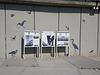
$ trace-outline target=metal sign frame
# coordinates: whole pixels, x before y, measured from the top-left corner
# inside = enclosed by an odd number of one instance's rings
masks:
[[[58,47],[63,47],[68,48],[68,56],[70,56],[70,35],[69,31],[58,31],[56,35],[57,35],[56,40],[56,56],[59,56],[57,55],[58,51]],[[66,53],[66,49],[65,52]],[[65,54],[65,55],[66,55],[67,54]]]
[[[24,33],[24,49],[23,54],[24,56],[23,56],[25,60],[25,54],[26,54],[25,51],[26,51],[25,48],[27,48],[34,47],[32,48],[37,47],[37,54],[39,58],[40,56],[40,32],[39,31],[29,30],[25,30]],[[34,41],[35,41],[35,42],[34,43]]]
[[[42,57],[42,47],[51,47],[52,49],[52,56],[54,52],[54,58],[55,56],[55,38],[56,32],[54,31],[42,31],[41,34],[41,59]]]

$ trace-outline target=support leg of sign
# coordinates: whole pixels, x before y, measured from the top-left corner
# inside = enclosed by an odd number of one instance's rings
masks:
[[[40,52],[40,58],[42,58],[42,38],[39,40],[41,40],[41,44],[40,49],[41,47]]]
[[[39,49],[39,59],[40,57],[40,53],[41,55],[40,50],[40,46]]]
[[[40,47],[38,47],[39,52],[38,53],[38,58],[40,58]]]
[[[38,57],[38,48],[37,46],[36,57]]]
[[[40,58],[42,58],[42,46],[41,49],[41,54]]]
[[[51,57],[52,55],[52,50],[53,50],[51,46]]]
[[[56,57],[58,56],[57,52],[58,53],[57,49],[57,45],[56,48]]]
[[[51,55],[52,57],[53,55],[53,48],[52,46]]]
[[[55,47],[55,57],[57,57],[57,47]]]
[[[23,59],[25,59],[25,47],[24,45],[23,55]]]
[[[34,57],[36,57],[37,51],[36,49],[35,51],[35,47],[33,47],[34,53]]]
[[[68,46],[68,55],[70,58],[70,46]]]
[[[66,56],[67,47],[65,45],[65,51],[64,55]]]
[[[58,49],[57,45],[57,41],[56,43],[56,58],[58,56],[58,52],[57,47]]]
[[[55,56],[55,46],[53,52],[54,54],[54,58]]]

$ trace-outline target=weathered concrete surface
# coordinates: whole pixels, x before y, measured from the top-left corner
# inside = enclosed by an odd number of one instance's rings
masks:
[[[24,59],[26,60],[20,59],[10,59],[3,61],[4,60],[0,61],[1,62],[3,63],[1,64],[0,65],[0,75],[100,75],[100,70],[98,69],[79,69],[71,64],[72,63],[67,62],[65,59],[69,57],[59,57],[55,58],[49,57],[51,58],[45,58],[39,59],[33,58],[35,59]],[[36,65],[38,66],[32,66],[32,64]],[[87,59],[89,59],[88,57]]]
[[[100,55],[97,55],[93,56],[88,56],[88,58],[98,61],[100,61]]]
[[[79,73],[80,71],[80,75],[100,75],[100,70],[91,70],[91,69],[89,70],[85,69],[87,70],[81,70],[80,68]]]
[[[30,67],[3,67],[1,68],[0,69],[0,75],[79,75],[78,71],[76,70],[78,69],[72,68],[52,68],[48,67],[50,68],[46,68],[34,67],[36,68]]]
[[[60,58],[55,58],[51,57],[53,58],[50,57],[49,58],[35,59],[37,58],[31,59],[24,59],[26,60],[22,59],[13,59],[15,58],[10,59],[6,59],[6,60],[2,62],[1,66],[14,67],[50,67],[55,68],[53,67],[57,68],[55,67],[62,68],[69,68],[67,67],[72,68],[77,68],[75,67],[71,64],[68,62],[67,62],[64,60]]]
[[[98,61],[91,59],[88,58],[83,56],[73,56],[69,58],[64,59],[67,61],[71,63],[78,68],[83,69],[83,68],[88,69],[100,69],[100,61]]]

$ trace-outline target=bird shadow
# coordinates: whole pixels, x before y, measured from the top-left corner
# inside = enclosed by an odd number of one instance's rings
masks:
[[[19,50],[14,50],[16,51],[12,51],[8,53],[11,54],[12,58],[14,58],[18,51]]]

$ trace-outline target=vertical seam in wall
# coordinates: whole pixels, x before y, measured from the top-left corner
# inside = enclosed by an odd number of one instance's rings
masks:
[[[59,32],[60,20],[60,7],[58,7],[58,30]],[[59,54],[59,47],[58,49],[58,56]],[[57,41],[57,36],[56,39]]]
[[[98,55],[98,51],[99,43],[99,9],[98,11],[98,21],[97,32],[97,53]]]
[[[34,13],[33,17],[34,15],[34,31],[35,29],[35,6],[33,6]]]
[[[81,55],[81,31],[82,19],[82,8],[80,8],[80,29],[79,33],[80,31],[79,36],[79,55]]]
[[[6,4],[4,4],[5,16],[5,59],[7,59],[7,39],[6,28]]]
[[[60,24],[59,26],[60,22],[60,7],[58,7],[58,30],[59,32],[59,28]]]

